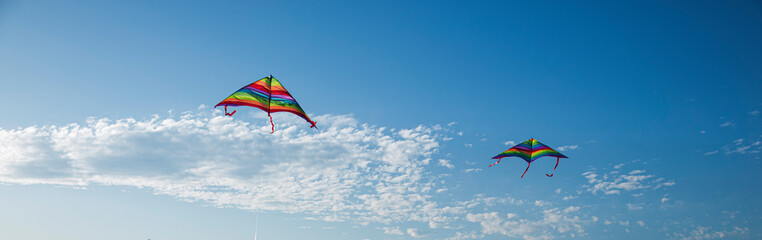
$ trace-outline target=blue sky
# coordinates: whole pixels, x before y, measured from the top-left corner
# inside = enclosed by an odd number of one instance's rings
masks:
[[[115,2],[0,1],[0,216],[0,239],[253,239],[258,217],[258,239],[761,239],[762,165],[762,4],[754,1],[696,1],[688,3],[653,1],[571,3],[558,1],[526,2],[387,1],[371,2],[309,1],[270,2],[146,1]],[[300,118],[284,113],[273,114],[276,131],[270,135],[267,115],[254,108],[239,108],[235,117],[227,117],[211,107],[238,88],[270,74],[279,79],[321,129],[313,130]],[[536,160],[523,179],[519,178],[527,164],[511,157],[490,168],[491,157],[532,136],[567,155],[552,178],[544,177],[555,165],[551,158]]]

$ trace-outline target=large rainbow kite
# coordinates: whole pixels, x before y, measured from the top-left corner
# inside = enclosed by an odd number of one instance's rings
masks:
[[[528,165],[521,177],[522,178],[527,171],[532,162],[539,158],[547,156],[552,157],[556,157],[557,161],[552,173],[545,176],[552,177],[557,166],[560,158],[567,158],[566,156],[560,153],[541,143],[537,139],[532,138],[515,146],[503,152],[492,158],[493,159],[499,159],[494,163],[488,166],[490,167],[493,166],[500,162],[501,159],[505,157],[519,157],[528,162]]]
[[[236,91],[216,105],[215,108],[219,106],[225,106],[225,116],[231,116],[236,113],[236,110],[230,113],[227,112],[227,107],[246,106],[255,107],[267,112],[269,118],[271,123],[272,133],[274,132],[274,125],[270,114],[276,112],[290,112],[304,119],[311,124],[310,128],[314,127],[317,129],[315,122],[311,120],[296,101],[277,79],[270,75],[254,82]]]

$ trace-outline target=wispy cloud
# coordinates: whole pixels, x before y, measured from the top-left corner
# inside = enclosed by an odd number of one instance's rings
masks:
[[[734,123],[730,121],[727,121],[719,125],[721,127],[728,127],[736,125]]]
[[[403,231],[398,227],[383,227],[379,229],[381,229],[383,230],[385,234],[398,235],[404,235]]]
[[[702,226],[696,226],[688,232],[678,233],[673,233],[672,237],[683,240],[707,240],[712,239],[733,238],[731,239],[742,238],[748,235],[749,229],[745,227],[733,226],[729,229],[717,230],[712,227]]]
[[[747,141],[747,140],[743,138],[735,139],[731,143],[724,145],[718,150],[706,153],[704,155],[710,155],[718,153],[721,150],[723,153],[728,155],[733,154],[756,154],[762,152],[762,141],[758,140]]]
[[[406,231],[410,236],[416,238],[420,238],[426,236],[417,228],[408,228]]]
[[[667,186],[671,186],[676,183],[673,181],[666,181],[662,178],[654,178],[654,175],[647,175],[645,170],[633,170],[626,174],[619,173],[619,171],[614,171],[610,173],[601,174],[594,171],[589,171],[582,174],[588,180],[588,184],[582,186],[589,192],[595,194],[599,192],[606,194],[606,195],[619,194],[623,191],[632,191],[642,189],[656,189]],[[618,164],[616,167],[622,168]]]
[[[445,159],[439,159],[438,161],[438,165],[441,166],[451,169],[453,169],[456,167],[452,164],[451,164],[449,160]]]
[[[556,237],[570,237],[572,238],[585,235],[583,225],[587,222],[572,214],[581,208],[575,206],[571,206],[564,209],[556,208],[542,210],[541,217],[537,219],[519,218],[517,214],[500,214],[497,212],[489,212],[474,214],[468,214],[465,219],[471,222],[479,223],[482,228],[482,233],[486,235],[495,234],[504,235],[513,238],[519,238],[527,240],[538,239],[552,239]]]
[[[471,231],[469,232],[456,232],[456,235],[446,239],[449,240],[456,240],[475,239],[480,239],[484,238],[484,234],[480,234],[475,231]]]
[[[640,204],[627,203],[626,205],[628,210],[642,210],[644,208],[644,204],[640,203]]]
[[[578,148],[578,145],[565,145],[567,146],[562,146],[557,148],[559,151],[574,150]]]

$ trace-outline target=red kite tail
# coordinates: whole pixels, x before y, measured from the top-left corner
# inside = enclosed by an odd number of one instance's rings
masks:
[[[228,116],[233,116],[233,114],[235,114],[237,110],[235,110],[231,113],[228,113],[227,109],[227,105],[224,106],[225,111],[225,115]]]
[[[274,126],[272,118],[269,112],[268,115],[269,119],[270,117],[271,127],[271,134],[275,133],[274,132]]]
[[[551,177],[554,175],[554,170],[555,172],[557,165],[558,167],[559,159],[561,159],[557,157],[557,162],[553,169],[553,172],[550,174],[546,174],[546,176]]]
[[[312,121],[309,123],[313,124],[309,127],[312,128],[314,127],[316,130],[319,130],[316,125],[316,122]]]
[[[499,163],[502,158],[499,158],[496,162],[488,166],[489,167],[493,166]]]
[[[528,162],[528,165],[521,177],[522,179],[523,177],[527,171],[530,166],[531,166],[531,162]]]

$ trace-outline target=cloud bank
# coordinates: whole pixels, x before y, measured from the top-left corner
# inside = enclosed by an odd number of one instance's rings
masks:
[[[278,119],[288,124],[278,126],[275,134],[270,134],[267,125],[258,126],[233,118],[207,113],[186,113],[178,119],[155,117],[146,120],[126,119],[88,119],[85,125],[47,126],[8,130],[0,129],[0,183],[29,184],[51,184],[85,187],[91,184],[126,186],[152,189],[158,194],[165,194],[189,201],[203,201],[222,207],[314,214],[330,221],[341,221],[349,219],[362,222],[386,222],[409,219],[426,222],[446,220],[428,194],[436,184],[428,181],[423,169],[439,146],[438,127],[419,127],[412,129],[390,130],[359,124],[352,117],[324,115],[315,118],[324,124],[319,131],[303,127],[296,118]]]

